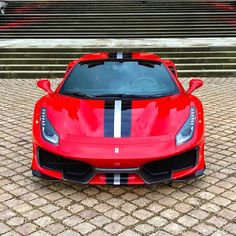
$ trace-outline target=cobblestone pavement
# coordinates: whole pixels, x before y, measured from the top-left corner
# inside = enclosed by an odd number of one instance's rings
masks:
[[[206,175],[200,179],[184,183],[160,184],[148,186],[123,187],[105,186],[84,186],[77,184],[65,182],[52,182],[32,177],[30,169],[31,161],[31,121],[34,103],[45,92],[35,87],[35,80],[0,80],[0,229],[0,234],[7,235],[93,235],[97,236],[116,235],[127,236],[140,235],[236,235],[236,178],[235,174],[236,166],[236,78],[204,78],[205,83],[204,87],[195,92],[203,101],[205,109],[206,131],[206,150],[205,154],[207,166]],[[53,80],[53,86],[57,84],[60,80]],[[186,86],[188,79],[182,79]]]

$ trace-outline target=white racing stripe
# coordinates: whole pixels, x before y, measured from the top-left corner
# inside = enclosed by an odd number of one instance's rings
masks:
[[[121,137],[121,115],[122,101],[118,100],[116,102],[115,100],[114,113],[114,137],[117,138]]]
[[[116,185],[120,185],[120,174],[119,173],[115,173],[114,176],[114,183],[112,184]]]
[[[123,59],[123,52],[117,52],[117,59]]]

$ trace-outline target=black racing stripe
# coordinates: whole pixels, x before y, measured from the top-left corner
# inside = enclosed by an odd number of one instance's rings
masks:
[[[130,52],[124,52],[123,55],[123,59],[132,59],[132,53]]]
[[[117,53],[115,52],[109,52],[108,54],[108,58],[115,59],[117,59]]]
[[[121,121],[121,137],[130,137],[131,133],[131,105],[132,101],[130,100],[123,100],[122,103]]]
[[[114,107],[115,101],[113,100],[105,100],[105,104],[104,117],[104,136],[107,137],[114,137]]]
[[[106,176],[106,184],[114,184],[114,174],[112,173],[107,173]]]
[[[123,185],[127,185],[128,183],[128,178],[129,174],[127,173],[122,173],[121,175],[120,184]]]

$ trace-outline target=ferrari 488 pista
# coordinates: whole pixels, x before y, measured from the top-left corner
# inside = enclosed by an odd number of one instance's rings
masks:
[[[69,63],[64,78],[55,91],[51,91],[49,80],[41,80],[36,84],[48,93],[37,101],[34,112],[33,125],[33,151],[32,172],[34,176],[52,179],[61,179],[86,184],[150,184],[162,181],[183,180],[191,179],[203,175],[205,167],[204,156],[204,122],[202,102],[191,93],[204,83],[198,79],[192,79],[186,92],[178,79],[176,67],[172,61],[161,59],[158,55],[140,52],[125,53],[121,52],[111,53],[103,52],[84,55],[80,58]]]

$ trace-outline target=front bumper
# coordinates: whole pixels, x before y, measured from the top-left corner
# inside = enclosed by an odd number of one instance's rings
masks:
[[[62,179],[84,184],[112,184],[116,185],[125,184],[151,184],[171,180],[183,180],[198,177],[204,173],[205,162],[204,161],[204,156],[203,143],[199,146],[194,148],[173,156],[167,158],[151,161],[150,161],[139,167],[131,168],[101,168],[95,167],[83,161],[72,159],[57,155],[39,148],[34,149],[35,154],[33,159],[32,170],[33,175],[36,176],[46,178]]]

